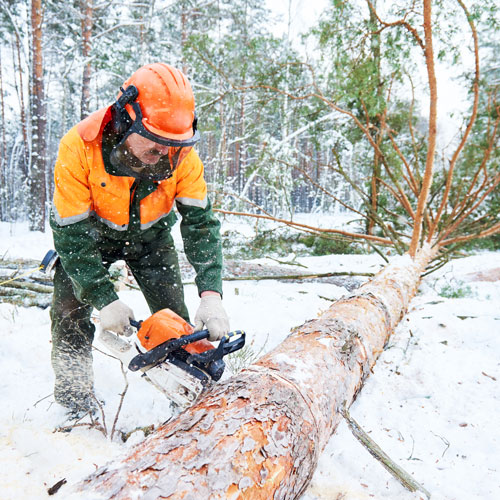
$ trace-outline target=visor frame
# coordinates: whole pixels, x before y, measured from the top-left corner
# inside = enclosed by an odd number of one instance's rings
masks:
[[[127,137],[133,133],[136,133],[145,138],[164,146],[177,147],[185,147],[194,146],[200,139],[200,134],[196,127],[196,116],[193,125],[193,137],[185,140],[178,140],[162,137],[147,130],[142,121],[143,117],[141,108],[138,102],[136,101],[130,103],[136,115],[131,125],[120,142],[124,142]]]

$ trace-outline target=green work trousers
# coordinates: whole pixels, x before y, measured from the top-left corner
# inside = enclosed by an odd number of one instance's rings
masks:
[[[71,281],[59,261],[55,269],[53,301],[50,313],[51,317],[52,349],[51,358],[55,376],[55,384],[54,395],[57,402],[67,407],[86,407],[89,399],[93,394],[92,346],[95,328],[91,320],[92,306],[81,302],[75,296]],[[172,237],[163,237],[161,243],[155,242],[118,242],[106,240],[99,242],[103,264],[108,268],[116,260],[123,260],[127,263],[143,294],[152,313],[168,307],[189,322],[189,316],[185,302],[178,261]]]

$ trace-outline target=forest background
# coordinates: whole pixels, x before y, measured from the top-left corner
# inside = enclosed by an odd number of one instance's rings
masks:
[[[161,60],[182,68],[193,83],[202,138],[199,148],[215,207],[227,211],[258,214],[290,221],[297,212],[338,214],[349,211],[358,222],[352,231],[380,237],[364,240],[372,245],[389,241],[400,254],[408,249],[413,221],[410,216],[420,191],[428,147],[429,121],[427,114],[429,92],[424,61],[419,50],[423,43],[416,33],[423,23],[420,2],[347,1],[331,0],[313,25],[300,36],[294,35],[294,17],[301,2],[290,0],[282,2],[281,15],[267,9],[263,0],[202,0],[80,1],[0,0],[0,114],[2,121],[0,141],[0,221],[29,220],[31,230],[44,230],[53,189],[53,167],[61,135],[91,112],[112,103],[123,80],[142,64]],[[493,1],[436,0],[432,2],[434,49],[440,92],[448,106],[438,108],[437,148],[434,157],[435,172],[428,198],[429,206],[450,229],[447,233],[449,252],[490,230],[480,245],[498,249],[499,239],[490,228],[498,223],[498,104],[499,64],[498,9]],[[311,235],[303,239],[316,252],[349,251],[350,232],[327,233],[304,227]],[[438,195],[446,187],[445,206],[458,197],[482,200],[480,210],[449,210],[460,223],[455,227]],[[490,171],[478,194],[464,191],[465,182],[478,185],[479,171]],[[447,186],[447,167],[455,168],[454,185]],[[410,187],[408,196],[400,187],[401,183]],[[459,159],[450,158],[454,150],[461,152]],[[482,62],[480,76],[474,60]],[[450,95],[455,105],[450,113]]]

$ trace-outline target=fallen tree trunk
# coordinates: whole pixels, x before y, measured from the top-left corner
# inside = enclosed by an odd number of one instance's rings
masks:
[[[39,293],[29,290],[4,287],[0,287],[0,303],[9,303],[17,306],[26,307],[34,307],[47,308],[51,302],[51,295],[46,293]]]
[[[46,285],[28,281],[24,280],[18,281],[11,281],[5,284],[0,284],[0,288],[10,288],[31,291],[37,293],[53,294],[53,286]]]
[[[313,474],[320,454],[340,421],[342,408],[350,406],[382,350],[390,334],[402,317],[417,288],[421,274],[437,250],[426,246],[413,260],[407,255],[396,260],[352,295],[336,302],[318,318],[296,328],[284,342],[246,370],[215,387],[194,406],[163,426],[134,448],[120,462],[108,464],[74,487],[74,491],[83,492],[83,498],[198,499],[202,498],[261,499],[297,499],[305,490]]]

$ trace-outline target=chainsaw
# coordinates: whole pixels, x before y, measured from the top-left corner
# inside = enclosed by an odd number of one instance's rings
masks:
[[[208,330],[194,331],[193,326],[168,308],[155,313],[144,321],[131,320],[131,325],[137,329],[136,333],[127,339],[108,331],[102,331],[98,340],[132,372],[142,372],[143,376],[170,399],[174,404],[183,409],[192,405],[201,393],[222,377],[225,367],[223,357],[242,348],[245,344],[245,332],[239,330],[228,333],[220,341],[216,348],[207,340],[209,336]],[[44,257],[38,269],[52,277],[59,257],[55,250],[49,250]]]
[[[144,321],[131,321],[131,325],[137,329],[137,333],[127,339],[107,331],[102,331],[99,340],[119,359],[133,372],[142,372],[142,376],[151,383],[176,405],[182,409],[189,407],[195,402],[201,393],[222,377],[225,367],[223,357],[240,349],[245,345],[245,332],[239,330],[228,333],[220,341],[216,348],[207,340],[209,336],[208,330],[194,331],[193,326],[168,308],[155,313]]]

